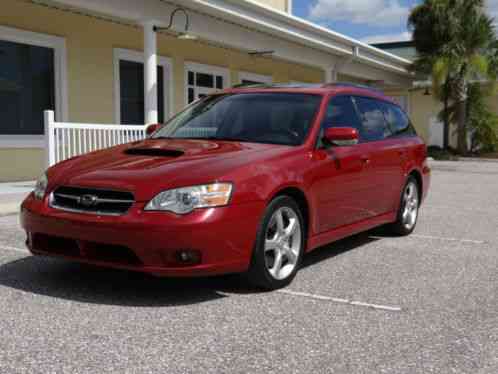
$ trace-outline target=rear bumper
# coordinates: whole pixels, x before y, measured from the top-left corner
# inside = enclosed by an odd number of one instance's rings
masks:
[[[22,205],[21,216],[21,223],[27,234],[27,246],[33,254],[60,257],[96,265],[138,271],[163,276],[200,276],[239,272],[243,272],[248,269],[260,219],[264,209],[264,203],[251,203],[212,209],[199,210],[183,217],[170,213],[144,212],[141,206],[135,206],[126,215],[117,217],[90,215],[66,212],[49,208],[46,203],[38,201],[29,196]],[[184,265],[178,259],[178,253],[181,249],[199,252],[201,256],[200,263],[193,265]]]

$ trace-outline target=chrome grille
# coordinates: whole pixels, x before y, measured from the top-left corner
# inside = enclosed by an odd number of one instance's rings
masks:
[[[134,202],[134,195],[130,192],[101,189],[63,186],[57,188],[52,194],[50,198],[50,206],[53,208],[73,212],[103,215],[123,215],[130,209]]]

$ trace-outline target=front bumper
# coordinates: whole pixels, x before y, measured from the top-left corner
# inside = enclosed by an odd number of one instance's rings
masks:
[[[163,276],[198,276],[244,272],[249,266],[258,226],[264,210],[264,204],[257,202],[211,209],[201,209],[184,216],[180,216],[165,212],[144,212],[141,204],[137,203],[125,216],[102,216],[67,212],[50,208],[46,202],[38,201],[31,195],[22,203],[21,214],[21,224],[27,234],[27,246],[34,255],[54,256],[96,265],[138,271]],[[191,265],[186,265],[178,261],[177,255],[180,250],[191,250],[201,254],[201,262]]]

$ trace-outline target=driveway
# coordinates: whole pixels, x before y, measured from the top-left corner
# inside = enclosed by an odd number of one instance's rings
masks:
[[[210,279],[178,280],[158,279],[138,274],[94,268],[57,260],[30,257],[23,247],[23,233],[18,229],[17,216],[0,217],[0,373],[282,373],[498,373],[498,163],[436,162],[434,166],[431,194],[423,209],[415,235],[407,238],[386,237],[379,231],[363,234],[320,249],[306,257],[304,267],[290,288],[273,293],[259,293],[245,288],[237,275]]]

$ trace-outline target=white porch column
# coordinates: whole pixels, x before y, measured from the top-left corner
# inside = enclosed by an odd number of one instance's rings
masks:
[[[337,71],[335,67],[329,67],[324,69],[325,73],[325,83],[332,83],[337,82],[338,78],[337,75]]]
[[[143,24],[144,30],[144,99],[145,121],[146,124],[153,124],[158,123],[158,96],[157,79],[158,81],[157,72],[157,35],[154,29],[154,22],[147,22]]]

